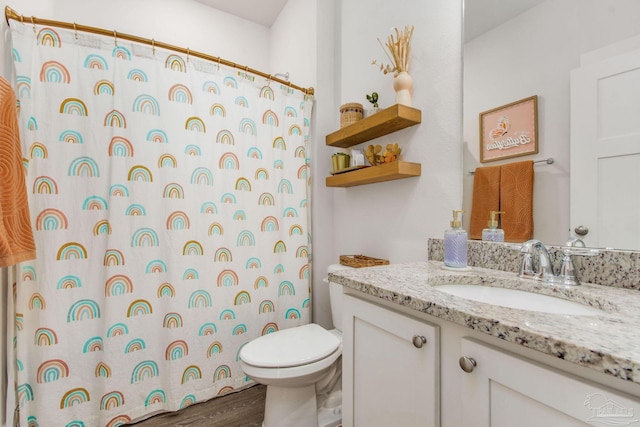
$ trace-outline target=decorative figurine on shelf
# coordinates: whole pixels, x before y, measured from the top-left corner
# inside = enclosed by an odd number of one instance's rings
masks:
[[[375,145],[377,146],[370,145],[366,148],[365,152],[365,156],[369,163],[373,166],[380,165],[386,163],[390,163],[396,160],[401,153],[401,149],[396,142],[395,144],[387,144],[385,150],[383,150],[381,145]]]
[[[379,64],[374,60],[371,64],[378,65],[383,74],[393,73],[394,77],[393,86],[396,93],[395,103],[412,106],[412,99],[413,79],[408,73],[410,50],[410,45],[414,27],[405,26],[403,32],[394,27],[395,33],[388,36],[387,41],[384,46],[379,38],[378,41],[390,62],[390,64]]]

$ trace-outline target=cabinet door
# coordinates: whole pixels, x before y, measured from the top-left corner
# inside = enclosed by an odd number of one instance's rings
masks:
[[[439,338],[438,327],[407,317],[356,298],[345,296],[344,307],[343,350],[343,427],[381,427],[398,426],[407,427],[418,426],[422,427],[439,426]]]
[[[469,374],[460,369],[463,413],[463,425],[479,427],[525,427],[558,426],[567,427],[597,425],[629,425],[640,421],[640,402],[636,399],[550,368],[468,339],[462,339],[462,356],[474,359],[477,364]]]

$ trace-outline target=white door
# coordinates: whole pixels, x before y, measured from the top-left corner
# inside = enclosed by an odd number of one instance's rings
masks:
[[[439,383],[439,328],[367,302],[344,295],[343,312],[343,427],[436,427],[440,425]]]
[[[638,400],[587,382],[536,363],[493,348],[469,339],[463,339],[461,347],[462,356],[472,358],[477,364],[469,373],[460,370],[461,380],[463,425],[478,427],[529,427],[552,426],[572,427],[589,426],[624,426],[640,424],[640,404]]]
[[[588,246],[624,249],[640,249],[640,49],[582,66],[571,73],[571,181],[570,224],[572,233],[578,226],[588,230],[588,234],[580,236]]]

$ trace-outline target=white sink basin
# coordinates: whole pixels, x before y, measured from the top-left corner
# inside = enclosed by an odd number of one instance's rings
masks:
[[[478,285],[469,285],[452,284],[433,286],[437,290],[470,300],[481,302],[504,307],[526,310],[548,313],[574,315],[598,315],[604,313],[600,310],[589,306],[555,297],[518,290]]]

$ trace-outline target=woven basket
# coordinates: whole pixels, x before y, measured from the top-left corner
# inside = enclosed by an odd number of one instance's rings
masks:
[[[351,267],[359,268],[364,267],[368,267],[380,265],[388,265],[390,261],[383,259],[374,258],[362,255],[340,255],[340,264]]]
[[[340,127],[342,128],[354,123],[359,120],[363,119],[363,105],[359,103],[348,103],[340,106]]]

